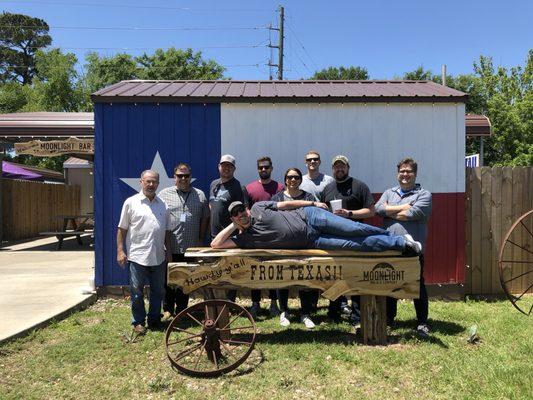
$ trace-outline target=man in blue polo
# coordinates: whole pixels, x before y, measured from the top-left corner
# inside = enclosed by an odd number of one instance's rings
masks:
[[[420,298],[414,300],[415,309],[417,318],[417,333],[422,336],[428,336],[430,331],[427,323],[428,317],[428,297],[423,277],[424,263],[424,255],[428,226],[428,222],[432,207],[432,194],[416,183],[417,171],[417,163],[411,158],[406,158],[397,163],[397,178],[399,185],[385,191],[375,206],[377,214],[384,217],[384,228],[397,235],[410,234],[414,239],[422,244],[422,252],[420,256],[421,271],[420,278]],[[387,318],[390,325],[396,316],[397,299],[387,298]]]

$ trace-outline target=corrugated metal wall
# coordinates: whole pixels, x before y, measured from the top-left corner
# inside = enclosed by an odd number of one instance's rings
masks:
[[[121,269],[116,262],[116,230],[123,201],[128,197],[135,194],[135,190],[120,180],[120,178],[139,178],[142,171],[151,167],[155,155],[158,151],[169,177],[173,176],[173,167],[182,160],[193,166],[194,185],[207,192],[210,181],[218,176],[217,165],[220,154],[220,104],[214,104],[122,104],[116,103],[110,104],[96,103],[95,108],[95,234],[96,286],[129,284],[127,272]]]
[[[331,175],[331,160],[336,153],[348,156],[351,166],[350,174],[364,181],[377,196],[389,187],[396,185],[396,163],[407,155],[415,158],[419,165],[417,181],[433,193],[433,212],[430,222],[425,277],[429,283],[464,283],[464,202],[465,180],[464,154],[465,138],[464,107],[463,103],[417,104],[400,103],[382,104],[266,104],[262,103],[242,104],[231,103],[222,105],[222,153],[232,153],[237,159],[237,177],[245,184],[257,178],[256,159],[264,154],[273,158],[275,179],[280,180],[287,168],[296,166],[305,172],[304,156],[309,149],[320,151],[322,159],[321,171]],[[381,224],[377,217],[372,223]]]

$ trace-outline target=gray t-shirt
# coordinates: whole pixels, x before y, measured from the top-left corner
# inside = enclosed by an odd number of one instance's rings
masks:
[[[302,181],[299,187],[300,189],[305,191],[309,193],[313,196],[315,201],[319,201],[326,185],[330,183],[335,181],[333,177],[320,173],[317,178],[313,179],[309,178],[307,174],[303,176]]]
[[[280,211],[277,207],[277,203],[272,201],[256,202],[251,209],[251,226],[242,233],[231,238],[239,248],[280,248],[284,249],[297,248],[310,248],[309,231],[304,210],[300,208],[293,210]]]

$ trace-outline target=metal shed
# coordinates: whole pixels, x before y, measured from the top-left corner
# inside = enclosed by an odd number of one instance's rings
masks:
[[[255,159],[268,154],[274,162],[274,178],[279,181],[285,168],[296,166],[304,170],[304,154],[311,149],[319,150],[323,160],[321,171],[330,174],[330,160],[337,154],[346,154],[351,160],[350,174],[366,182],[376,196],[396,183],[396,163],[408,155],[419,162],[418,182],[433,193],[434,204],[426,256],[426,282],[461,284],[464,280],[465,106],[466,94],[428,81],[124,81],[96,92],[92,97],[95,104],[95,211],[97,234],[95,243],[96,259],[96,285],[101,286],[127,284],[127,273],[116,265],[116,230],[122,202],[137,191],[140,172],[152,166],[165,170],[160,188],[171,184],[172,168],[178,161],[185,161],[192,165],[196,186],[207,192],[210,181],[218,176],[217,163],[221,154],[232,153],[237,159],[236,177],[244,184],[257,178]]]

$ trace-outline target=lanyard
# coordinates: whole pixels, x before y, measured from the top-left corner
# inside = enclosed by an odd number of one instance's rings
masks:
[[[182,203],[183,210],[185,213],[185,207],[188,199],[191,192],[191,190],[188,191],[184,201],[183,202],[181,195],[180,197],[179,192],[183,192],[178,189],[177,188],[178,198],[179,198],[181,203]]]

